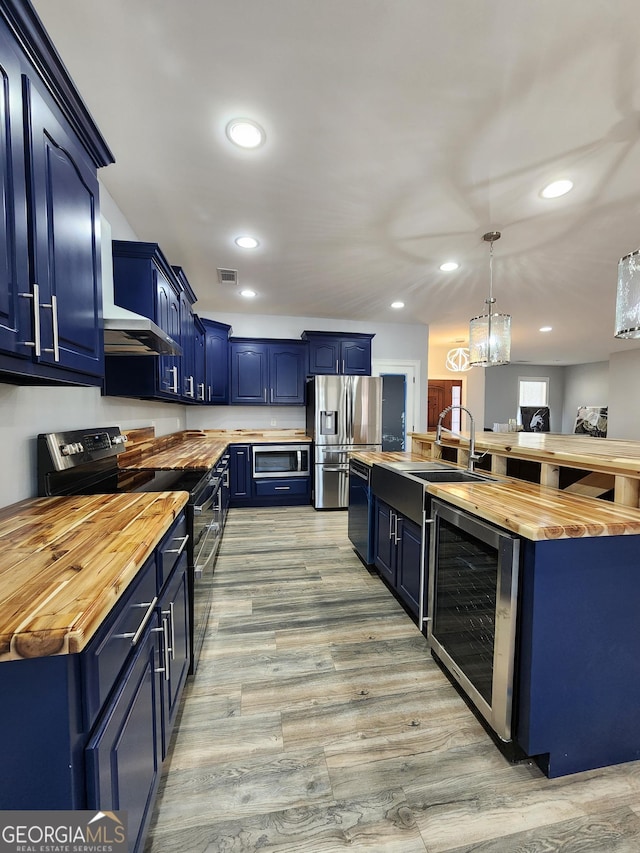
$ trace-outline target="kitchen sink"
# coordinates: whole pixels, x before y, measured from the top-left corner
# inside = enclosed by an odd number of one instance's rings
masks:
[[[422,480],[433,483],[478,482],[486,481],[491,482],[497,481],[494,477],[477,472],[473,472],[457,470],[436,470],[422,471],[408,471],[410,477],[416,477]]]
[[[402,514],[421,525],[424,511],[429,511],[431,497],[426,490],[426,484],[431,483],[483,482],[495,482],[496,478],[480,472],[472,472],[441,463],[424,461],[426,462],[395,462],[375,463],[372,467],[371,488],[374,495]],[[411,465],[411,468],[401,466]]]
[[[399,471],[406,471],[412,473],[416,471],[448,471],[455,470],[449,465],[437,462],[433,462],[426,460],[415,460],[411,461],[391,461],[378,464],[391,469]]]

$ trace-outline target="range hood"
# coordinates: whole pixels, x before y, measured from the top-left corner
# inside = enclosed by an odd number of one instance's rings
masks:
[[[111,229],[108,221],[101,216],[101,255],[103,310],[104,348],[106,355],[182,355],[182,347],[150,319],[115,304],[113,281],[113,265],[111,245]]]

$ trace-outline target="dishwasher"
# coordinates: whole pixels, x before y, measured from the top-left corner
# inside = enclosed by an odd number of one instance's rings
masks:
[[[373,536],[374,532],[373,513],[373,498],[371,488],[371,467],[355,459],[351,459],[349,465],[348,535],[356,553],[365,565],[369,566],[374,564],[374,550]]]

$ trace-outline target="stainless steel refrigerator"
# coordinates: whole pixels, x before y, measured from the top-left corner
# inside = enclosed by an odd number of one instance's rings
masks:
[[[354,450],[382,450],[382,381],[381,377],[349,376],[315,376],[307,381],[306,429],[314,442],[314,505],[316,509],[348,508],[349,478],[348,454]]]

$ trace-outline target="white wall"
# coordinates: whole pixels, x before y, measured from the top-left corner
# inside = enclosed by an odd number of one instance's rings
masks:
[[[562,421],[562,433],[573,433],[578,407],[585,405],[607,406],[609,402],[609,391],[610,385],[609,362],[604,361],[564,367],[565,378],[564,387],[564,403]]]
[[[39,433],[70,429],[117,425],[124,429],[128,429],[154,425],[158,436],[186,428],[184,407],[180,405],[102,397],[98,388],[75,388],[0,385],[0,467],[2,474],[0,485],[0,507],[37,495],[36,470],[36,438]]]
[[[608,438],[640,440],[640,349],[637,348],[626,352],[611,353],[609,364],[609,399]]]

